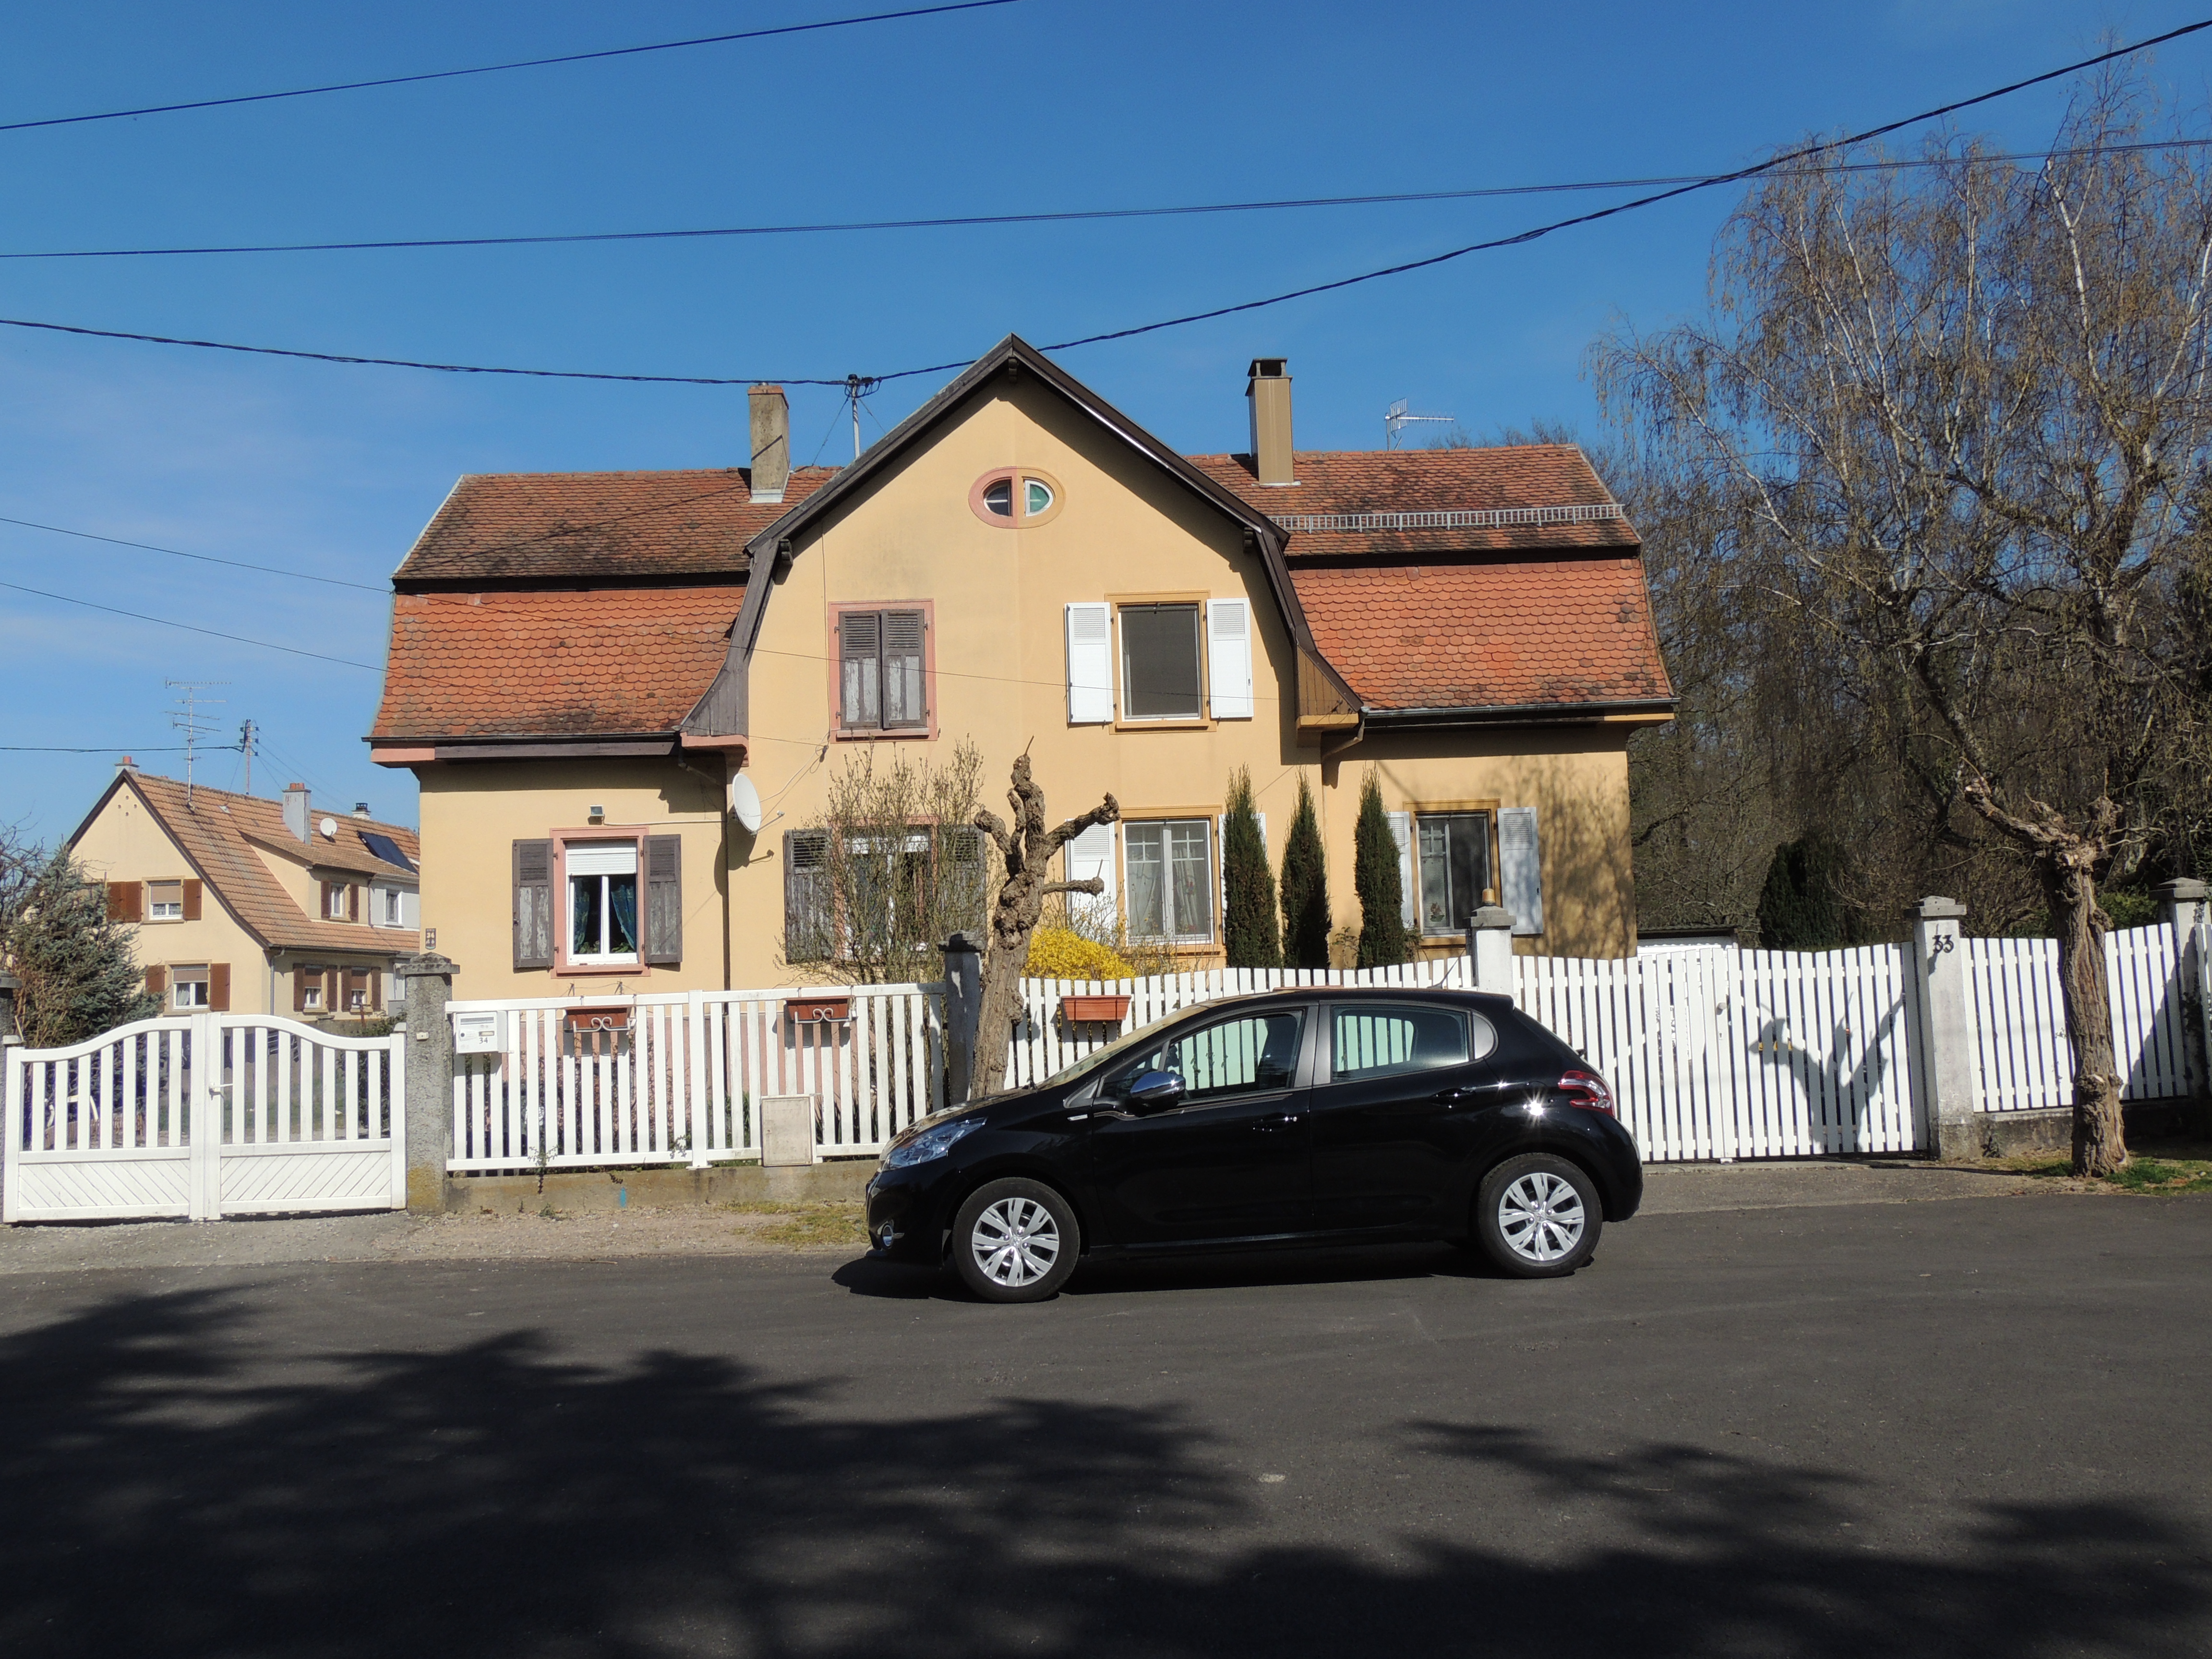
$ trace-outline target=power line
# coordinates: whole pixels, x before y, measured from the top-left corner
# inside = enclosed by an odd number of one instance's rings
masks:
[[[0,744],[0,752],[92,753],[161,753],[183,752],[183,745],[150,746],[121,744],[113,745],[88,746],[63,746]]]
[[[133,619],[183,629],[210,636],[380,673],[378,666],[277,643],[210,629],[170,618],[148,615],[10,582],[0,581],[0,587],[52,600],[70,604]]]
[[[957,3],[675,40],[444,70],[417,73],[265,93],[237,95],[70,116],[0,123],[0,132],[76,125],[187,111],[251,104],[592,61],[834,29],[1018,3],[1018,0],[957,0]]]
[[[123,248],[0,252],[0,261],[95,259],[548,246],[999,227],[1432,203],[1703,184],[1711,174],[1678,174],[1595,180],[1218,203],[900,219],[787,223],[657,230]],[[1990,154],[1980,158],[1993,164],[2037,161],[2100,153],[2124,153],[2212,146],[2209,137],[2142,141],[2127,143]],[[1940,158],[1902,157],[1847,163],[1829,170],[1857,173],[1905,170],[1943,165]],[[1793,176],[1811,169],[1777,168],[1773,176]]]
[[[312,574],[304,572],[234,560],[145,544],[0,515],[0,523],[125,547],[151,551],[197,561],[361,590],[385,595],[390,591],[386,587]]]

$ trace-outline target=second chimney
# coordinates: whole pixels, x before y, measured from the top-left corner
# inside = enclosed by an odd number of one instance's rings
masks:
[[[305,783],[295,781],[287,786],[283,797],[283,816],[286,829],[302,842],[310,842],[310,792]]]
[[[1256,481],[1264,485],[1295,484],[1291,423],[1291,381],[1287,373],[1287,359],[1261,358],[1251,361],[1247,393],[1251,429],[1250,451]]]
[[[788,404],[781,386],[763,383],[750,389],[751,459],[750,463],[750,499],[755,502],[781,503],[791,468]]]

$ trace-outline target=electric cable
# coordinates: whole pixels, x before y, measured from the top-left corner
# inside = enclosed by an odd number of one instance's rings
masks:
[[[543,58],[250,94],[236,95],[76,115],[0,123],[0,132],[63,126],[195,110],[266,102],[659,52],[752,40],[823,31],[1018,3],[1020,0],[955,0],[949,3],[623,47],[602,49]]]
[[[0,515],[0,523],[129,548],[161,553],[191,560],[368,592],[389,597],[390,588],[302,572],[168,548]]]
[[[140,613],[11,582],[0,581],[0,587],[62,603],[70,604],[133,619],[179,629],[210,636],[376,672],[383,672],[379,666],[297,647],[208,629],[173,619]]]
[[[149,746],[122,744],[114,745],[75,746],[0,744],[0,752],[94,753],[163,753],[185,752],[185,745]],[[235,748],[236,745],[198,745],[204,752],[218,747]]]
[[[0,261],[100,259],[548,246],[999,227],[1433,203],[1698,184],[1711,175],[1692,173],[1598,180],[1188,204],[900,219],[787,223],[654,230],[147,247],[0,252]],[[2039,161],[2100,153],[2114,154],[2212,146],[2212,137],[2151,140],[2118,144],[1989,154],[1978,159],[1991,163]],[[1885,172],[1942,166],[1942,158],[1901,157],[1846,163],[1822,171]],[[1784,168],[1772,176],[1799,176],[1813,169]]]

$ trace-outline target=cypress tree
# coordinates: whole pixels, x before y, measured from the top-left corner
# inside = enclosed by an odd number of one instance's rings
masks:
[[[1362,968],[1401,963],[1409,959],[1410,951],[1402,915],[1403,890],[1401,878],[1398,848],[1390,830],[1376,777],[1370,768],[1363,789],[1355,830],[1355,884],[1362,916],[1356,963]]]
[[[1831,840],[1815,834],[1777,846],[1760,892],[1757,912],[1763,949],[1810,951],[1834,949],[1852,943],[1853,921],[1834,881],[1842,860],[1841,850]]]
[[[1228,966],[1234,968],[1274,968],[1281,965],[1282,954],[1276,916],[1276,892],[1255,811],[1249,768],[1239,767],[1230,777],[1224,828],[1224,939]]]
[[[1325,855],[1310,783],[1301,771],[1297,805],[1285,844],[1281,878],[1284,957],[1287,965],[1302,969],[1328,968],[1330,915],[1327,889]]]
[[[64,848],[47,860],[4,919],[4,951],[21,983],[18,993],[19,1029],[27,1044],[52,1048],[74,1042],[159,1012],[159,1000],[148,993],[133,951],[135,929],[107,921],[105,885],[89,880]]]

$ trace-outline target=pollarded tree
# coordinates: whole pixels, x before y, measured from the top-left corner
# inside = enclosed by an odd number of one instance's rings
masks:
[[[4,917],[4,956],[20,983],[17,997],[19,1032],[33,1048],[70,1044],[159,1012],[159,1000],[148,993],[132,949],[136,929],[107,920],[106,885],[88,879],[65,848],[46,860],[28,883],[9,896]]]
[[[1283,955],[1286,965],[1302,969],[1328,969],[1330,921],[1324,850],[1311,786],[1302,770],[1299,778],[1297,799],[1284,847],[1280,891],[1283,921]]]
[[[1239,766],[1230,778],[1225,805],[1223,839],[1224,951],[1228,967],[1271,969],[1283,964],[1277,918],[1275,885],[1255,810],[1249,768]]]
[[[2191,651],[2174,599],[2192,530],[2191,487],[2212,462],[2212,191],[2193,149],[2137,148],[2144,100],[2128,84],[2105,82],[2075,105],[2051,160],[2026,170],[1970,142],[1936,144],[1917,171],[1848,172],[1844,156],[1760,181],[1716,247],[1712,321],[1601,343],[1595,355],[1601,392],[1640,416],[1645,441],[1748,501],[1747,528],[1731,554],[1741,588],[1778,599],[1786,622],[1772,648],[1818,647],[1839,706],[1865,711],[1866,748],[1935,794],[1948,833],[1995,842],[2033,875],[2057,924],[2062,988],[2075,1065],[2074,1168],[2106,1175],[2125,1162],[2097,886],[2110,872],[2132,867],[2157,828],[2158,803],[2195,779]]]
[[[1363,787],[1355,828],[1355,885],[1362,915],[1356,962],[1360,969],[1406,963],[1411,954],[1403,917],[1403,892],[1398,847],[1391,831],[1376,773],[1370,768]]]

